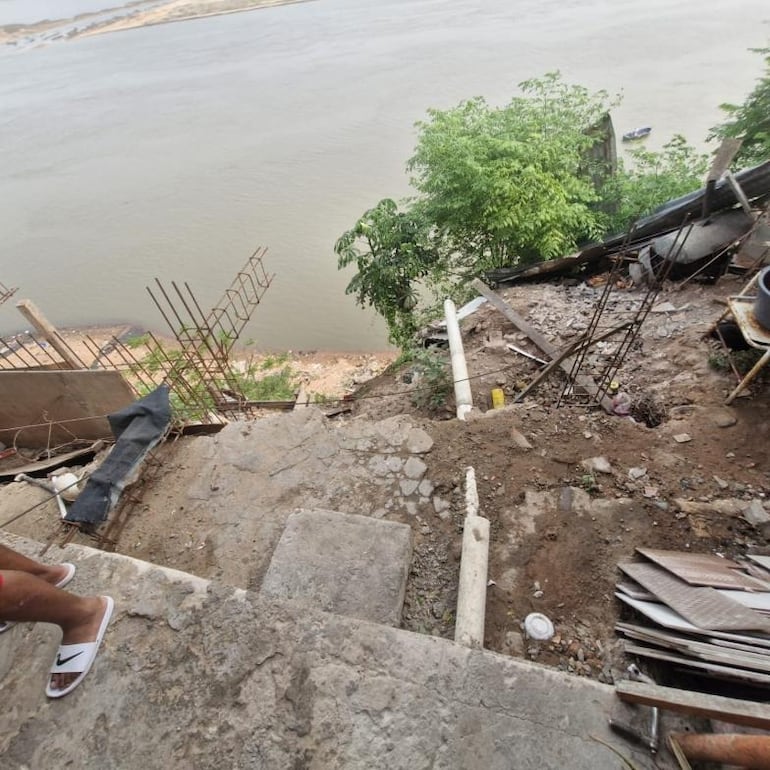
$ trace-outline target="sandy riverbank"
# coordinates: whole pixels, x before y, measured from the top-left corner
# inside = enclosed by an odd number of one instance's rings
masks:
[[[231,359],[236,369],[268,373],[274,368],[289,366],[298,379],[303,382],[308,393],[329,398],[338,398],[353,391],[356,387],[383,372],[399,353],[395,350],[368,352],[338,351],[264,351],[247,345],[233,348]],[[143,363],[150,355],[150,349],[142,343],[143,331],[129,325],[91,327],[79,329],[58,329],[73,354],[88,368],[92,365],[99,352],[109,349],[111,341],[116,338],[122,341],[128,350],[128,355]],[[16,342],[21,346],[13,353],[0,360],[0,368],[49,365],[57,356],[48,345],[41,345],[32,337],[26,334],[19,334]],[[118,354],[111,353],[99,359],[122,369],[125,362]],[[166,348],[173,349],[176,343],[168,338],[160,338]],[[6,337],[4,342],[13,344],[12,338]],[[275,367],[268,366],[271,361],[276,363]]]
[[[116,7],[111,7],[109,0],[105,0],[105,10],[81,14],[75,17],[52,20],[48,19],[28,24],[11,24],[0,27],[0,45],[39,44],[127,30],[143,27],[248,11],[277,6],[312,1],[308,0],[167,0],[163,2],[144,0],[123,3]]]

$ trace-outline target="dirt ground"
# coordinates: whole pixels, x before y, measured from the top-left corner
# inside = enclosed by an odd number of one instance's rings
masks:
[[[610,415],[572,394],[556,407],[567,378],[557,371],[520,403],[513,400],[543,366],[506,347],[509,342],[538,356],[542,354],[499,312],[486,303],[461,323],[476,412],[465,423],[455,419],[452,395],[434,412],[413,402],[426,380],[413,367],[387,368],[395,354],[295,354],[291,363],[302,371],[310,390],[334,397],[353,394],[339,404],[350,410],[335,414],[335,402],[328,403],[329,420],[380,419],[409,412],[436,442],[425,459],[437,493],[452,502],[451,511],[463,512],[465,468],[475,468],[482,514],[492,522],[485,646],[611,683],[624,659],[613,626],[623,612],[613,594],[618,562],[632,558],[635,548],[643,546],[713,552],[739,557],[747,551],[770,553],[766,536],[733,513],[725,513],[719,501],[764,502],[770,492],[768,456],[770,390],[764,377],[730,407],[721,405],[736,382],[717,343],[703,337],[724,308],[724,298],[741,290],[740,280],[726,277],[713,286],[691,286],[679,293],[668,287],[660,294],[615,379],[630,403],[634,416]],[[420,521],[405,515],[415,534],[415,548],[403,624],[409,630],[452,636],[462,524],[461,512]],[[499,293],[560,349],[571,342],[588,324],[603,287],[569,281],[502,288]],[[600,326],[612,327],[633,314],[643,295],[623,289],[612,293]],[[534,643],[523,637],[521,623],[529,612],[545,613],[558,631],[549,642]],[[590,354],[585,371],[596,375],[613,355],[619,340],[615,337]],[[51,536],[50,526],[32,515],[20,533],[45,541]],[[507,402],[505,409],[491,410],[491,389],[502,388]],[[607,473],[586,468],[586,461],[600,457],[608,461]],[[129,549],[132,556],[153,559],[140,545]],[[648,427],[643,417],[658,417],[657,427]],[[147,521],[147,542],[153,542],[152,521]]]
[[[434,415],[431,431],[436,443],[430,458],[432,479],[442,479],[446,491],[461,496],[464,467],[475,467],[483,515],[491,520],[492,537],[486,627],[486,646],[611,682],[622,653],[613,628],[622,611],[613,594],[618,562],[631,559],[637,546],[715,552],[736,557],[751,551],[769,553],[767,539],[738,516],[709,510],[715,500],[765,501],[770,491],[768,456],[770,390],[763,378],[728,408],[721,403],[737,382],[731,371],[725,371],[720,345],[702,337],[723,310],[723,298],[739,292],[742,282],[729,276],[714,286],[691,286],[680,292],[663,291],[649,316],[617,377],[621,389],[643,413],[666,412],[662,423],[654,429],[631,417],[614,416],[571,399],[555,408],[567,377],[556,373],[519,405],[510,403],[542,366],[504,347],[501,338],[540,356],[539,351],[488,303],[461,324],[474,400],[486,416],[463,423],[455,420],[452,401]],[[500,292],[508,302],[561,348],[586,326],[602,288],[565,283],[514,287]],[[419,387],[419,379],[402,372],[389,372],[364,386],[354,412],[378,419],[400,411],[426,415],[412,404],[408,391]],[[417,564],[443,550],[455,556],[461,520],[453,520],[424,540],[418,531]],[[558,628],[552,641],[538,644],[522,639],[520,621],[530,612],[544,612]],[[602,327],[627,319],[640,294],[624,290],[613,293]],[[608,459],[611,473],[588,472],[581,463],[596,456]],[[502,387],[509,407],[491,411],[491,389]],[[702,504],[702,513],[683,513],[687,501]],[[521,432],[533,448],[520,449],[514,432]],[[600,354],[594,362],[595,373],[605,361]],[[609,342],[602,353],[611,356],[615,344]]]

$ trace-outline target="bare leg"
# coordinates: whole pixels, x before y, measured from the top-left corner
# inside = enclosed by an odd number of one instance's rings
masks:
[[[16,622],[27,621],[54,623],[62,629],[62,644],[74,644],[92,641],[96,638],[105,608],[105,601],[100,597],[80,597],[52,586],[44,580],[22,571],[0,570],[0,618]],[[77,674],[57,674],[52,681],[55,689],[63,689],[76,678]]]
[[[49,566],[35,561],[1,544],[0,545],[0,570],[11,570],[23,572],[33,575],[53,585],[59,582],[67,572],[67,568],[60,565]],[[11,618],[3,618],[1,613],[0,618],[5,619]]]

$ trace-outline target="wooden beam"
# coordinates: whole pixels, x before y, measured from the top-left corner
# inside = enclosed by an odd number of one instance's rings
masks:
[[[653,706],[674,712],[720,720],[725,722],[767,730],[770,729],[770,705],[754,702],[631,681],[622,681],[616,685],[616,693],[621,700],[631,703]]]
[[[725,177],[728,183],[735,194],[745,213],[754,220],[754,214],[747,198],[743,190],[733,174],[729,171],[725,171]]]
[[[742,139],[737,138],[727,137],[721,143],[714,156],[707,178],[707,180],[716,182],[720,180],[729,167],[742,145]]]
[[[16,306],[25,317],[57,352],[69,369],[76,370],[88,368],[71,349],[58,331],[48,320],[32,301],[27,299],[22,299],[17,302]]]
[[[522,332],[544,352],[552,359],[557,358],[561,351],[540,332],[532,326],[497,294],[479,279],[472,280],[472,286],[509,320],[512,324]],[[599,398],[599,388],[589,375],[578,375],[575,379],[575,384],[584,390],[593,398]],[[614,414],[611,400],[605,393],[598,400],[603,409],[609,414]],[[571,370],[571,359],[567,357],[557,364],[569,375]]]

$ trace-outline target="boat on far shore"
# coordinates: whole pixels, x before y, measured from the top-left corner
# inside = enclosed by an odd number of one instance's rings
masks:
[[[646,126],[637,128],[622,135],[622,141],[633,141],[641,139],[646,137],[650,134],[652,130],[652,126]]]

